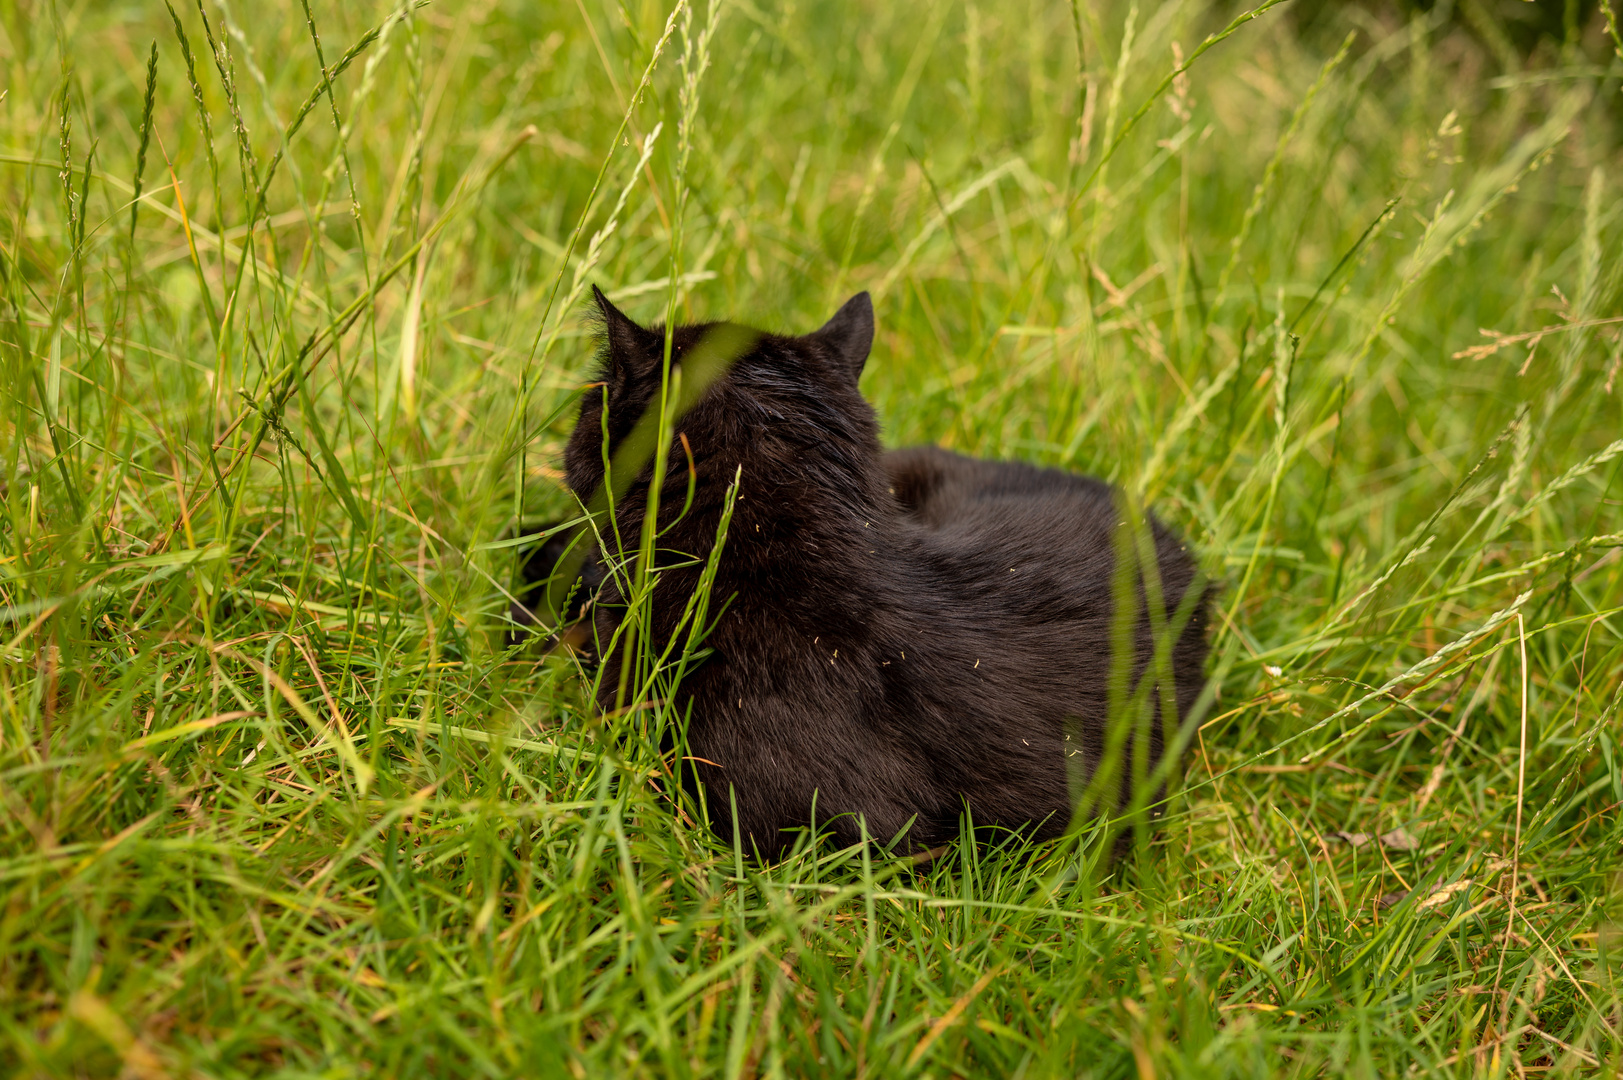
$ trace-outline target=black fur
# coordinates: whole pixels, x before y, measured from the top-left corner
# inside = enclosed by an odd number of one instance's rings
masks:
[[[521,583],[516,601],[509,606],[508,646],[520,645],[534,628],[548,623],[548,591],[553,585],[554,575],[563,573],[564,560],[573,550],[589,546],[589,538],[572,531],[563,530],[554,532],[524,556],[520,569]],[[573,651],[587,659],[592,658],[590,636],[579,623],[602,585],[603,567],[596,558],[584,558],[574,571],[579,583],[565,594],[565,622],[571,624],[548,639],[549,646],[568,644]],[[535,531],[549,531],[559,528],[557,523],[534,525]]]
[[[763,335],[677,424],[692,449],[698,487],[692,509],[660,541],[661,548],[705,557],[713,544],[727,486],[742,465],[742,487],[714,588],[716,605],[732,598],[706,642],[715,652],[683,681],[683,707],[691,703],[686,742],[712,818],[724,838],[733,835],[729,808],[735,800],[742,836],[765,855],[780,851],[795,829],[824,822],[847,844],[860,838],[859,815],[871,837],[886,841],[907,829],[905,846],[925,849],[952,837],[967,804],[976,824],[1050,838],[1067,828],[1075,782],[1091,774],[1105,740],[1117,523],[1122,519],[1113,490],[1105,482],[1033,466],[971,459],[928,446],[882,453],[873,410],[856,386],[874,336],[873,309],[866,293],[857,295],[817,332],[797,338]],[[606,399],[611,449],[658,395],[663,330],[641,328],[596,293],[606,326],[605,387],[589,392],[565,454],[568,484],[584,503],[603,480],[602,411]],[[1190,554],[1166,528],[1152,521],[1160,577],[1169,617],[1188,588],[1203,590],[1172,650],[1176,702],[1180,721],[1202,687],[1206,626],[1205,590]],[[654,599],[654,635],[663,644],[697,583],[698,567],[666,571]],[[617,507],[621,533],[634,546],[644,514],[651,466]],[[675,521],[687,493],[685,459],[676,451],[662,499],[661,526]],[[611,577],[604,584],[593,617],[605,643],[614,629],[616,598]],[[1142,673],[1149,658],[1151,635],[1141,586],[1133,672]],[[674,364],[708,327],[688,326],[674,331]],[[604,707],[612,707],[620,657],[605,658]],[[1160,719],[1150,724],[1150,760],[1161,748]]]

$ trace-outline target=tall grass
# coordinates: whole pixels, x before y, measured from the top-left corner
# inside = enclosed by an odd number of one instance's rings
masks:
[[[1317,1075],[1616,1073],[1623,1058],[1623,879],[1623,519],[1620,56],[1602,12],[1523,52],[1479,1],[1412,14],[1332,4],[1304,23],[1285,5],[1247,21],[1198,3],[800,5],[341,5],[215,0],[195,6],[4,4],[0,220],[3,519],[0,569],[0,1064],[17,1075]],[[556,461],[593,348],[582,297],[592,282],[643,320],[730,318],[771,329],[809,331],[858,287],[873,290],[881,328],[864,382],[893,445],[925,441],[1109,476],[1190,536],[1223,584],[1211,666],[1217,692],[1157,837],[1102,882],[1077,873],[1078,850],[952,851],[926,866],[812,844],[768,866],[717,840],[658,784],[661,699],[603,718],[569,658],[506,650],[502,626],[524,522],[572,517]]]

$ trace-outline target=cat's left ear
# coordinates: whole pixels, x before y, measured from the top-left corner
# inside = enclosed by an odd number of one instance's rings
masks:
[[[874,311],[870,295],[865,290],[849,299],[826,324],[807,337],[823,345],[854,382],[860,376],[871,348],[875,331]]]
[[[604,327],[609,365],[607,373],[616,384],[623,386],[647,381],[657,369],[658,359],[655,353],[656,343],[662,342],[663,336],[642,327],[618,309],[597,286],[593,285],[592,290]]]

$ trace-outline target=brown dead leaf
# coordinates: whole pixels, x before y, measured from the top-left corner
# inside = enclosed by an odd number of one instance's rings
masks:
[[[1404,851],[1411,851],[1418,848],[1419,842],[1413,834],[1401,827],[1381,834],[1376,838],[1383,847],[1389,850]],[[1361,832],[1336,831],[1329,835],[1348,843],[1355,848],[1361,847],[1373,838],[1368,834]]]
[[[1415,850],[1419,845],[1417,838],[1405,829],[1400,827],[1380,835],[1379,839],[1382,845],[1390,850],[1405,851]]]
[[[1441,908],[1456,895],[1471,888],[1474,883],[1471,878],[1463,878],[1457,881],[1436,888],[1417,905],[1416,911],[1428,911]]]

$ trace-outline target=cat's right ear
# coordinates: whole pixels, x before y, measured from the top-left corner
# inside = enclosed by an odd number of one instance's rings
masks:
[[[597,286],[593,284],[592,291],[604,323],[609,363],[609,374],[615,382],[634,382],[646,377],[657,368],[658,357],[653,355],[651,344],[657,336],[648,331],[618,309]]]
[[[826,324],[809,336],[825,346],[854,383],[860,376],[871,349],[875,331],[874,309],[869,293],[865,291],[852,296]]]

